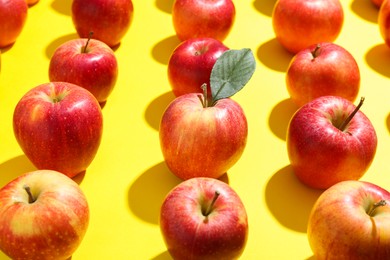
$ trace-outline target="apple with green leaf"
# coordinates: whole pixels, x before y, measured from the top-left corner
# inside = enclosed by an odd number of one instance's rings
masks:
[[[203,87],[204,93],[191,93],[180,96],[174,99],[165,110],[161,120],[159,133],[161,150],[168,168],[177,176],[182,179],[187,179],[195,177],[204,177],[219,178],[231,168],[240,158],[246,145],[248,129],[247,122],[243,109],[237,102],[229,98],[244,87],[254,72],[256,63],[250,48],[240,50],[229,50],[225,52],[218,58],[213,67],[210,78],[211,95],[209,96],[206,83]]]
[[[0,249],[7,255],[13,259],[43,260],[48,259],[69,259],[81,243],[87,230],[89,222],[89,209],[87,200],[83,192],[76,182],[59,172],[48,170],[36,170],[22,175],[11,181],[0,189]]]
[[[340,259],[369,260],[390,259],[390,193],[381,187],[372,183],[354,180],[340,182],[334,185],[322,193],[314,205],[310,214],[308,224],[307,234],[310,245],[316,259]]]
[[[13,120],[13,127],[15,138],[25,154],[34,165],[39,169],[48,169],[58,171],[70,177],[83,173],[93,160],[98,150],[102,136],[103,126],[103,115],[99,104],[95,97],[87,90],[74,84],[65,82],[52,82],[42,84],[31,89],[21,98],[14,109]]]
[[[248,234],[248,223],[246,211],[244,205],[236,192],[227,184],[216,179],[199,177],[187,180],[174,187],[167,195],[161,207],[159,222],[164,241],[171,256],[175,259],[201,259],[205,260],[232,259],[237,259],[244,252]]]
[[[377,145],[377,137],[375,129],[369,119],[360,109],[363,103],[364,99],[363,97],[357,107],[347,99],[337,96],[322,96],[302,106],[293,116],[290,121],[287,132],[287,150],[289,159],[293,170],[298,179],[311,188],[326,189],[339,182],[347,180],[357,180],[361,178],[368,169],[372,162],[375,156]]]

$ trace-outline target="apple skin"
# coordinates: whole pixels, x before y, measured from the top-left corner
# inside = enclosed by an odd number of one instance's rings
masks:
[[[76,182],[59,172],[48,170],[38,170],[21,175],[4,186],[0,191],[0,249],[6,254],[13,259],[45,260],[46,259],[67,259],[74,253],[81,243],[88,228],[89,220],[89,209],[86,197]],[[25,189],[25,185],[29,187],[35,200],[34,202],[30,203],[28,194]]]
[[[241,255],[245,248],[248,232],[248,222],[245,207],[236,192],[228,184],[216,179],[199,177],[187,180],[178,185],[168,193],[162,205],[160,213],[160,228],[166,245],[169,252],[174,259],[236,259]],[[206,216],[205,212],[212,202],[216,191],[220,194],[217,198],[210,214]]]
[[[7,47],[15,43],[15,42],[21,33],[24,27],[27,18],[28,10],[28,6],[25,0],[0,0],[0,48]]]
[[[78,34],[82,38],[88,38],[90,32],[93,32],[93,38],[102,41],[112,48],[118,46],[122,39],[126,34],[131,25],[133,17],[134,9],[133,4],[131,0],[73,0],[71,8],[72,20]]]
[[[207,84],[209,93],[211,93],[210,86],[210,77],[212,69],[216,61],[225,51],[230,50],[221,42],[212,38],[193,38],[184,41],[177,46],[170,57],[168,65],[168,79],[175,97],[185,94],[192,93],[198,93],[203,92],[201,86],[205,83]]]
[[[213,38],[223,42],[230,32],[234,24],[236,12],[234,4],[232,0],[175,0],[173,4],[172,15],[173,26],[179,40],[183,41],[192,38]]]
[[[354,180],[339,182],[323,192],[314,205],[311,212],[308,223],[308,229],[307,233],[309,242],[316,259],[352,259],[356,260],[381,259],[390,259],[390,207],[388,203],[390,202],[390,193],[382,188],[372,183]],[[381,200],[385,200],[387,204],[376,208],[371,214],[370,212],[373,206]]]
[[[357,180],[362,177],[372,163],[376,152],[377,142],[377,138],[375,130],[369,119],[359,109],[345,129],[342,132],[337,126],[341,124],[352,112],[357,107],[349,101],[343,98],[335,96],[322,96],[306,104],[296,111],[289,123],[286,140],[288,156],[295,175],[305,184],[310,187],[320,189],[326,189],[335,184],[341,181],[348,180]]]
[[[83,38],[79,39],[69,40],[58,47],[51,58],[49,68],[49,77],[50,81],[61,82],[59,81],[72,83],[82,87],[90,91],[101,104],[105,103],[108,97],[111,93],[116,83],[118,75],[118,65],[116,57],[112,49],[102,41],[91,39],[89,40],[86,51],[83,51],[89,39]]]
[[[246,145],[248,130],[247,121],[244,113],[240,105],[231,99],[224,99],[218,100],[214,106],[204,108],[201,101],[203,95],[196,93],[189,93],[176,98],[169,104],[162,117],[159,130],[160,144],[164,159],[169,169],[178,177],[184,180],[195,177],[202,177],[219,178],[231,168],[240,158]]]
[[[14,134],[18,143],[29,160],[39,169],[48,169],[58,171],[70,177],[83,173],[93,160],[98,150],[101,140],[103,128],[103,118],[100,106],[94,96],[87,90],[71,83],[61,82],[51,82],[42,84],[33,88],[24,95],[15,107],[13,118],[13,124]]]
[[[304,49],[297,53],[292,59],[287,70],[286,77],[286,83],[287,89],[292,100],[296,105],[301,106],[312,100],[321,96],[333,95],[334,96],[340,96],[352,102],[355,101],[360,89],[360,71],[357,63],[352,55],[345,48],[333,43],[319,43]]]
[[[278,0],[274,6],[272,17],[272,24],[275,35],[280,44],[290,52],[294,54],[311,45],[322,42],[333,42],[339,35],[343,26],[344,18],[344,14],[342,6],[339,0],[313,0],[309,1],[305,0],[301,1],[293,0]]]

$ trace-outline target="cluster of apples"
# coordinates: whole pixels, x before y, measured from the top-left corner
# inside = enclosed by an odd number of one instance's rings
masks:
[[[309,242],[314,255],[319,259],[390,259],[390,221],[389,208],[390,193],[377,185],[359,180],[369,168],[375,156],[377,145],[376,131],[370,121],[360,109],[364,100],[363,96],[357,106],[353,104],[359,92],[360,82],[360,71],[355,59],[347,50],[333,42],[342,30],[344,16],[342,6],[339,0],[298,1],[292,0],[277,0],[272,13],[272,23],[276,38],[283,47],[294,55],[286,71],[286,86],[292,101],[297,105],[298,109],[289,122],[286,139],[288,156],[295,175],[305,184],[312,188],[325,190],[314,205],[309,218],[307,233]],[[390,17],[390,1],[371,1],[380,8],[378,24],[383,38],[390,47],[390,31],[388,21]]]
[[[354,259],[390,259],[389,216],[390,193],[375,184],[359,181],[369,167],[375,156],[377,141],[375,130],[370,121],[360,110],[364,97],[356,107],[353,103],[359,94],[360,74],[355,58],[345,49],[333,43],[342,30],[344,15],[339,0],[279,0],[275,2],[272,18],[276,39],[294,56],[286,72],[286,86],[292,100],[299,108],[289,123],[286,145],[292,168],[299,179],[308,186],[325,190],[313,207],[308,224],[308,238],[314,255],[320,259],[338,257]],[[50,257],[65,259],[70,257],[80,244],[88,226],[89,213],[87,200],[78,185],[70,178],[84,173],[96,155],[102,136],[103,118],[101,110],[115,86],[118,70],[114,51],[129,28],[134,10],[131,0],[74,0],[72,4],[72,20],[81,39],[71,40],[58,47],[50,61],[49,76],[51,82],[35,87],[25,94],[17,105],[13,116],[15,137],[26,155],[39,170],[19,177],[0,189],[0,249],[12,258],[44,259]],[[234,25],[235,7],[231,0],[210,1],[188,0],[177,0],[173,2],[172,16],[173,26],[181,42],[172,53],[167,68],[167,76],[176,97],[167,107],[161,119],[159,133],[161,150],[169,170],[184,181],[169,192],[161,205],[160,228],[169,253],[176,259],[236,259],[242,254],[247,240],[248,222],[244,205],[235,190],[219,179],[241,158],[247,141],[248,123],[241,105],[230,98],[248,82],[255,69],[254,57],[249,49],[231,50],[222,43]],[[19,0],[8,1],[0,0],[0,48],[12,45],[22,30],[27,14],[28,6],[36,3]],[[390,14],[390,0],[372,1],[380,7],[378,22],[382,36],[390,47],[390,30],[386,22]],[[351,232],[359,228],[365,231],[352,236]],[[331,165],[328,158],[333,158]]]
[[[73,0],[72,5],[72,21],[80,38],[68,41],[58,47],[51,58],[48,73],[50,82],[44,83],[31,89],[21,97],[14,110],[13,119],[13,126],[15,138],[25,154],[38,170],[17,177],[0,189],[0,249],[13,259],[68,259],[79,246],[87,230],[89,222],[89,209],[87,200],[79,186],[72,178],[83,174],[94,158],[100,145],[103,129],[103,121],[102,108],[115,85],[118,73],[118,66],[114,50],[130,27],[134,10],[131,0],[91,0],[87,1]],[[27,14],[28,6],[25,0],[0,1],[0,48],[10,48],[22,31]]]
[[[248,124],[242,107],[230,97],[243,88],[251,77],[255,69],[255,62],[251,49],[231,50],[222,43],[232,29],[235,17],[235,6],[231,0],[209,1],[175,0],[172,9],[172,20],[176,34],[181,41],[171,54],[167,68],[167,75],[172,91],[176,97],[168,106],[162,116],[159,129],[160,144],[164,159],[171,172],[184,181],[168,193],[161,207],[160,214],[160,228],[169,253],[175,259],[236,259],[242,254],[246,244],[248,232],[248,223],[246,210],[240,198],[233,188],[220,179],[240,158],[247,144]]]

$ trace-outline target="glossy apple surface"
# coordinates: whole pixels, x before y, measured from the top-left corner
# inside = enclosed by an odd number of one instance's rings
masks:
[[[49,77],[50,81],[59,82],[59,81],[73,83],[86,89],[92,93],[98,101],[99,103],[103,104],[111,93],[115,86],[118,74],[118,67],[117,60],[113,51],[108,45],[99,40],[82,38],[84,39],[76,39],[65,42],[56,49],[50,61],[49,70]]]
[[[341,181],[348,180],[357,180],[361,178],[368,169],[372,162],[376,152],[377,142],[377,138],[375,130],[369,119],[365,115],[362,111],[358,110],[350,122],[345,127],[341,127],[343,123],[356,108],[354,104],[343,98],[335,96],[324,96],[316,99],[301,107],[293,116],[289,124],[287,132],[287,149],[290,162],[294,172],[301,181],[312,188],[325,189]]]
[[[177,46],[171,55],[168,65],[168,79],[175,97],[190,93],[198,93],[202,92],[202,84],[206,83],[211,94],[210,85],[210,77],[212,69],[216,61],[228,48],[221,42],[212,38],[193,38],[182,42],[182,43]]]
[[[286,75],[286,86],[292,101],[299,106],[301,106],[312,100],[321,96],[333,95],[342,97],[352,102],[354,102],[359,92],[360,86],[360,71],[357,63],[353,56],[344,48],[339,45],[332,43],[320,43],[311,46],[297,53],[290,62]]]
[[[168,251],[174,259],[237,259],[243,252],[246,244],[248,231],[248,222],[245,207],[237,194],[230,186],[223,182],[215,179],[205,178],[193,178],[179,184],[169,192],[164,201],[161,208],[160,219],[160,228]]]
[[[71,7],[72,21],[80,38],[88,38],[90,32],[93,32],[93,38],[102,41],[112,48],[118,45],[126,34],[131,25],[134,11],[132,0],[90,0],[86,1],[82,0],[74,0]]]
[[[27,259],[34,260],[57,259],[68,259],[76,251],[83,239],[88,227],[89,221],[89,209],[86,197],[75,182],[61,173],[55,171],[45,170],[39,170],[24,174],[10,182],[0,189],[0,249],[6,254],[13,259]],[[29,196],[28,189],[31,196]]]
[[[216,39],[223,42],[232,29],[234,22],[236,13],[234,4],[232,0],[175,0],[173,4],[172,13],[173,26],[178,38],[182,41],[192,38],[202,38],[204,37]]]
[[[313,252],[316,259],[352,259],[356,260],[371,259],[390,259],[390,193],[382,188],[372,183],[352,180],[341,182],[331,187],[320,196],[313,207],[309,218],[307,235]]]
[[[25,0],[0,0],[0,48],[8,47],[14,43],[17,39],[21,33],[24,27],[27,18],[28,10],[28,6]]]
[[[103,124],[103,118],[100,106],[94,96],[87,90],[74,84],[62,82],[51,82],[34,87],[23,96],[15,107],[13,118],[13,128],[16,139],[25,154],[38,169],[49,169],[58,171],[70,177],[72,177],[85,171],[93,160],[98,150],[102,136]]]
[[[195,93],[189,93],[181,96],[172,101],[163,114],[159,132],[161,149],[166,163],[169,169],[177,176],[182,179],[187,179],[195,177],[204,177],[219,178],[225,173],[238,161],[242,154],[246,145],[248,129],[246,117],[240,105],[232,99],[224,99],[218,100],[214,106],[208,107],[204,107],[201,101],[203,95]]]
[[[311,45],[323,42],[333,42],[339,35],[343,26],[344,18],[344,14],[342,6],[339,0],[305,0],[301,1],[293,0],[278,0],[274,6],[272,17],[272,24],[275,35],[280,44],[290,52],[295,54]]]

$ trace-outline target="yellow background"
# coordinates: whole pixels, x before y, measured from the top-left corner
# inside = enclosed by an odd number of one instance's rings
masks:
[[[165,166],[159,144],[158,130],[160,118],[165,108],[173,98],[167,78],[167,62],[172,51],[179,43],[172,26],[170,9],[174,0],[133,0],[135,12],[131,27],[116,52],[119,65],[119,77],[115,88],[103,110],[104,118],[104,132],[102,142],[97,155],[83,178],[79,178],[80,184],[88,199],[91,213],[90,225],[85,238],[72,259],[169,259],[158,225],[159,207],[167,192],[180,182]],[[238,193],[246,207],[249,221],[249,237],[242,259],[313,259],[306,235],[306,227],[310,210],[321,191],[313,190],[302,185],[293,174],[287,158],[285,136],[289,119],[296,109],[289,99],[285,84],[285,72],[292,55],[288,53],[276,42],[272,28],[271,15],[275,0],[241,0],[235,2],[237,15],[233,29],[224,43],[232,49],[251,48],[256,58],[257,69],[248,85],[233,98],[243,106],[249,125],[248,142],[242,158],[225,176],[233,189]],[[29,8],[28,17],[23,31],[15,44],[3,52],[0,82],[0,188],[20,174],[35,169],[23,154],[14,137],[12,127],[12,118],[14,107],[25,92],[38,85],[47,82],[49,61],[56,48],[66,41],[77,37],[71,19],[71,0],[41,0],[36,5]],[[371,120],[377,132],[378,138],[377,154],[369,170],[362,179],[372,182],[390,190],[389,156],[390,144],[389,130],[390,126],[390,49],[385,46],[379,32],[377,21],[378,9],[372,6],[369,0],[342,0],[345,17],[343,30],[335,42],[350,51],[358,63],[361,71],[361,83],[360,96],[365,96],[366,100],[362,110]],[[1,252],[0,259],[7,259]]]

